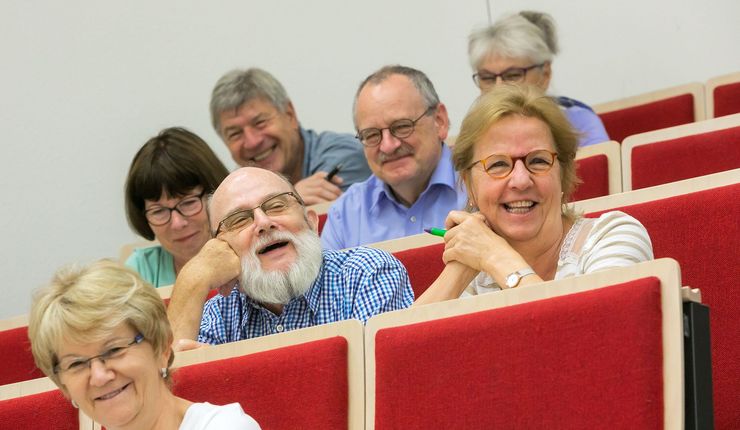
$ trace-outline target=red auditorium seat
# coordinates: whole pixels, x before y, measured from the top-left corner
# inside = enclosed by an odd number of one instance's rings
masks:
[[[740,168],[740,114],[722,117],[627,137],[622,145],[622,158],[623,190],[628,191],[733,169]]]
[[[78,430],[92,428],[92,420],[79,413],[52,382],[46,378],[0,387],[0,427],[4,429],[32,429]],[[80,425],[83,420],[85,425]]]
[[[459,300],[428,305],[374,317],[368,321],[366,339],[367,429],[598,428],[683,428],[682,323],[679,268],[673,260],[644,262],[635,266]]]
[[[621,156],[619,143],[614,140],[580,148],[576,155],[576,171],[581,182],[577,187],[570,201],[593,198],[621,192]]]
[[[182,353],[176,356],[173,389],[175,394],[193,401],[207,401],[214,404],[226,404],[236,402],[265,429],[292,429],[296,428],[335,429],[359,428],[362,424],[364,406],[362,356],[362,325],[359,321],[351,320]]]
[[[694,83],[648,93],[594,106],[594,110],[602,120],[610,139],[622,142],[627,137],[631,135],[688,123],[705,119],[704,88],[702,84]]]
[[[712,356],[713,396],[716,429],[740,429],[740,409],[737,404],[740,397],[740,325],[737,318],[740,313],[740,231],[740,168],[735,170],[677,182],[665,185],[574,203],[575,207],[593,217],[604,211],[617,209],[628,213],[641,221],[650,234],[656,258],[669,257],[679,261],[684,284],[701,290],[703,303],[709,306]]]
[[[707,118],[713,118],[738,113],[740,113],[740,72],[730,74],[710,79],[706,84]]]
[[[35,366],[28,337],[27,324],[27,317],[23,316],[5,320],[0,323],[0,345],[2,345],[2,351],[3,364],[0,368],[0,385],[2,385],[44,377],[43,373]]]

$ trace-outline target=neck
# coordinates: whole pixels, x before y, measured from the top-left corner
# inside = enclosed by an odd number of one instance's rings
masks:
[[[562,217],[557,229],[551,236],[545,240],[538,238],[525,242],[511,243],[512,247],[516,250],[542,279],[546,281],[553,280],[557,269],[557,265],[562,244],[567,233],[572,225],[566,218]]]
[[[281,315],[283,311],[284,307],[284,305],[282,304],[266,303],[261,303],[262,306],[270,311],[274,314],[277,315]]]
[[[411,207],[414,204],[421,194],[427,187],[431,178],[431,172],[423,181],[413,180],[406,181],[398,186],[389,186],[389,188],[396,199],[402,204],[407,207]]]
[[[298,134],[298,144],[295,149],[296,153],[296,160],[294,168],[290,171],[284,172],[284,173],[290,180],[292,184],[294,184],[303,179],[304,148],[304,144],[300,129],[296,131]]]
[[[155,393],[153,397],[148,403],[144,405],[145,410],[143,409],[132,421],[121,427],[114,427],[106,426],[106,428],[113,430],[143,429],[160,430],[177,430],[182,422],[186,411],[192,402],[180,398],[173,395],[162,379],[160,389]]]

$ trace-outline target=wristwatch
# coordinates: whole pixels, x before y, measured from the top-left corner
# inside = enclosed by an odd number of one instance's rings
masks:
[[[527,267],[516,271],[510,274],[506,278],[506,284],[507,288],[514,288],[518,286],[522,278],[526,276],[536,274],[531,267]]]

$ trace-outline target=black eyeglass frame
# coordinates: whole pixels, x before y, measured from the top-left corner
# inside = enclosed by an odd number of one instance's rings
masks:
[[[263,212],[267,212],[261,207],[275,198],[280,197],[284,195],[288,195],[294,198],[302,207],[306,206],[300,195],[291,191],[287,191],[289,192],[284,192],[273,195],[263,201],[257,206],[253,208],[245,209],[238,210],[231,213],[219,222],[216,232],[214,233],[214,237],[218,237],[220,234],[232,231],[231,229],[227,230],[222,230],[226,221],[236,215],[246,213],[251,213],[252,220],[254,220],[254,210],[260,208]]]
[[[477,73],[473,74],[472,78],[475,84],[479,88],[483,88],[480,83],[480,76],[482,75],[486,77],[486,79],[492,79],[493,84],[485,87],[488,88],[496,85],[497,78],[501,77],[502,82],[520,82],[524,80],[529,70],[542,67],[547,63],[543,62],[544,63],[537,64],[522,68],[510,68],[499,74],[493,73],[483,73],[485,74]],[[505,75],[512,72],[518,72],[522,73],[522,77],[516,80],[508,80],[504,78]]]
[[[367,128],[358,131],[355,137],[366,147],[374,147],[381,144],[383,137],[383,130],[388,130],[395,138],[402,139],[411,136],[414,132],[416,123],[426,116],[437,110],[437,106],[433,106],[427,108],[419,117],[414,120],[408,119],[399,119],[392,122],[389,127],[381,128]],[[362,137],[364,133],[370,131],[378,131],[380,138],[376,144],[367,144]],[[402,126],[409,126],[409,132],[399,134],[393,130]]]
[[[161,226],[165,225],[171,221],[172,217],[172,212],[177,211],[181,216],[186,217],[190,217],[194,216],[198,214],[203,210],[204,206],[202,199],[206,193],[204,189],[201,193],[192,195],[185,197],[179,201],[176,205],[172,207],[160,206],[150,208],[144,211],[144,215],[148,223],[153,226]],[[184,214],[179,207],[185,200],[197,197],[200,202],[200,209],[197,211],[189,215]],[[159,223],[155,223],[149,218],[148,213],[157,210],[161,210],[163,209],[168,210],[168,216],[166,221]]]

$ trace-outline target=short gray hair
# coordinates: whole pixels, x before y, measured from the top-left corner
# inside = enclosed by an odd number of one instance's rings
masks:
[[[493,55],[508,58],[528,58],[536,64],[551,62],[553,58],[558,52],[558,47],[555,21],[548,13],[529,11],[523,11],[499,20],[491,26],[472,32],[469,38],[468,51],[470,65],[475,71],[488,56]]]
[[[220,137],[220,114],[226,111],[238,109],[241,105],[257,98],[262,98],[269,102],[283,114],[286,110],[290,101],[285,89],[279,81],[269,73],[259,68],[235,69],[223,75],[218,81],[213,89],[210,104],[210,109],[212,124],[216,132]]]
[[[353,104],[353,120],[356,128],[357,127],[356,116],[356,110],[358,97],[363,88],[370,84],[376,85],[381,83],[393,75],[403,75],[410,79],[413,84],[418,91],[428,108],[436,107],[440,102],[438,95],[430,79],[422,72],[414,68],[398,65],[386,65],[373,73],[363,80],[356,93]]]

